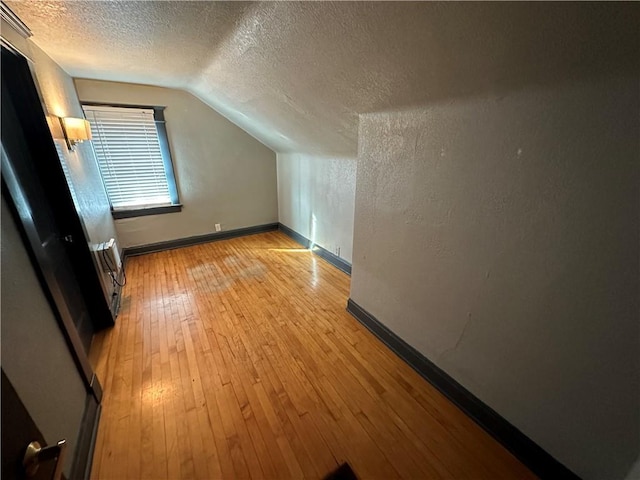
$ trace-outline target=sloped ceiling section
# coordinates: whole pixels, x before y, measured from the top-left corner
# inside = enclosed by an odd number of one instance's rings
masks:
[[[181,2],[7,1],[10,6],[34,32],[33,40],[72,76],[182,88],[194,94],[274,150],[355,156],[359,113],[395,110],[476,95],[496,95],[531,84],[540,85],[575,80],[585,73],[602,76],[637,67],[628,63],[628,53],[618,48],[621,38],[635,34],[635,14],[601,5],[384,2]]]

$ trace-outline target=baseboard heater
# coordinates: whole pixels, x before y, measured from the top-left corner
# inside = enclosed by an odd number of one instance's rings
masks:
[[[122,267],[122,263],[117,245],[113,238],[108,241],[98,244],[96,250],[103,271],[109,273],[117,278]]]

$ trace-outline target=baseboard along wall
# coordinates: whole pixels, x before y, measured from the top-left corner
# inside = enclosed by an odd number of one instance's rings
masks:
[[[313,243],[313,242],[289,227],[280,223],[278,229],[301,245],[305,248],[310,250],[324,259],[346,274],[351,275],[352,267],[350,263],[320,246]]]
[[[542,479],[579,479],[578,476],[558,461],[519,430],[423,355],[404,341],[376,318],[350,298],[347,304],[347,311],[352,315],[403,360],[499,442],[534,473]]]
[[[340,270],[350,275],[351,273],[351,264],[334,254],[320,246],[315,244],[310,240],[292,229],[280,223],[267,224],[195,236],[138,246],[124,248],[122,253],[124,265],[127,257],[152,253],[210,242],[277,230],[281,231],[304,247],[323,258]]]
[[[403,360],[483,428],[537,475],[544,479],[580,479],[576,475],[487,405],[476,397],[445,372],[399,337],[372,315],[350,298],[347,304],[347,311],[352,315]],[[285,225],[280,223],[268,224],[138,246],[123,249],[123,270],[128,257],[249,235],[279,230],[307,249],[318,255],[345,273],[351,275],[352,268],[351,264]]]
[[[102,406],[97,402],[93,395],[88,394],[85,404],[85,410],[82,421],[73,460],[71,471],[71,478],[76,479],[89,480],[91,475],[91,471],[95,449],[98,429]]]
[[[278,230],[279,224],[277,223],[267,224],[218,232],[177,239],[138,246],[123,248],[123,258],[139,255],[158,252],[172,249],[190,246],[243,236]]]

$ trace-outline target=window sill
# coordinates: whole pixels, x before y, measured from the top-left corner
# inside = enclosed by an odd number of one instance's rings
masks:
[[[154,215],[171,213],[180,212],[182,209],[182,204],[176,204],[167,206],[151,207],[138,209],[124,210],[114,210],[111,212],[114,219],[119,219],[137,217],[150,215]]]

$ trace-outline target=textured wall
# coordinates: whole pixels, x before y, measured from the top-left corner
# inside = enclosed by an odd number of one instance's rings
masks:
[[[352,259],[353,226],[356,176],[356,158],[344,158],[320,157],[306,154],[278,154],[277,159],[279,221],[350,263]]]
[[[84,409],[86,392],[56,319],[42,290],[9,209],[2,197],[1,221],[2,303],[1,311],[2,367],[22,401],[47,441],[51,443],[63,438],[67,439],[69,449],[65,464],[65,473],[68,478]]]
[[[8,0],[8,4],[28,23],[40,45],[73,76],[175,87],[189,91],[275,151],[303,153],[307,159],[353,158],[357,155],[359,114],[399,109],[457,98],[470,98],[491,93],[497,95],[529,85],[552,85],[579,81],[587,71],[592,77],[616,70],[630,69],[628,46],[619,47],[637,27],[636,5],[548,3],[358,2],[119,2],[19,2]],[[294,191],[302,184],[315,185],[316,179],[298,177],[290,186],[284,183],[290,172],[281,172],[279,190]],[[322,239],[329,246],[352,242],[341,235],[348,228],[326,228],[337,235]],[[300,202],[326,209],[337,200],[329,199],[323,205],[300,189]],[[342,201],[353,191],[334,184],[330,190]],[[296,220],[294,228],[306,229],[304,220]],[[292,209],[285,207],[279,212],[286,217]]]
[[[82,101],[140,105],[164,106],[167,131],[181,203],[184,205],[182,212],[116,220],[117,230],[123,246],[142,245],[214,232],[216,222],[225,230],[277,222],[276,154],[189,93],[179,90],[137,85],[76,79],[78,94]]]
[[[637,280],[628,264],[637,265],[637,250],[630,251],[631,234],[637,248],[637,213],[636,171],[620,155],[638,154],[626,132],[637,125],[637,115],[629,117],[638,83],[638,5],[617,3],[265,2],[249,5],[220,2],[7,2],[34,30],[36,40],[72,75],[186,88],[277,152],[306,152],[279,158],[280,201],[296,200],[279,208],[282,221],[309,233],[309,212],[336,201],[333,197],[319,203],[310,188],[327,169],[310,164],[358,156],[355,221],[353,297],[570,467],[587,476],[620,477],[633,454],[633,424],[637,425],[637,356],[628,355],[638,334],[628,313],[638,299],[629,295]],[[343,199],[349,195],[333,186],[326,191]],[[632,75],[628,82],[610,79]]]
[[[498,97],[455,100],[410,111],[363,115],[360,120],[360,148],[357,171],[352,298],[568,467],[586,479],[623,478],[640,451],[640,347],[638,287],[639,112],[640,104],[637,76],[589,81],[578,85],[528,89]]]
[[[503,91],[525,84],[534,85],[579,79],[586,69],[592,73],[605,73],[623,64],[628,52],[618,47],[621,39],[637,26],[632,13],[638,6],[617,4],[406,2],[259,2],[252,4],[229,2],[146,2],[126,1],[6,2],[32,28],[35,41],[72,76],[183,88],[187,89],[277,152],[307,152],[327,156],[355,156],[357,150],[358,114],[404,107],[456,97]]]
[[[117,236],[109,205],[91,145],[86,142],[77,146],[74,152],[68,150],[64,141],[57,117],[83,117],[83,113],[71,78],[37,46],[30,42],[29,54],[34,62],[33,66],[38,87],[54,138],[57,144],[59,155],[68,168],[74,200],[84,226],[90,244],[102,243]],[[113,290],[112,282],[108,274],[100,270],[99,274],[105,295],[110,304]]]

